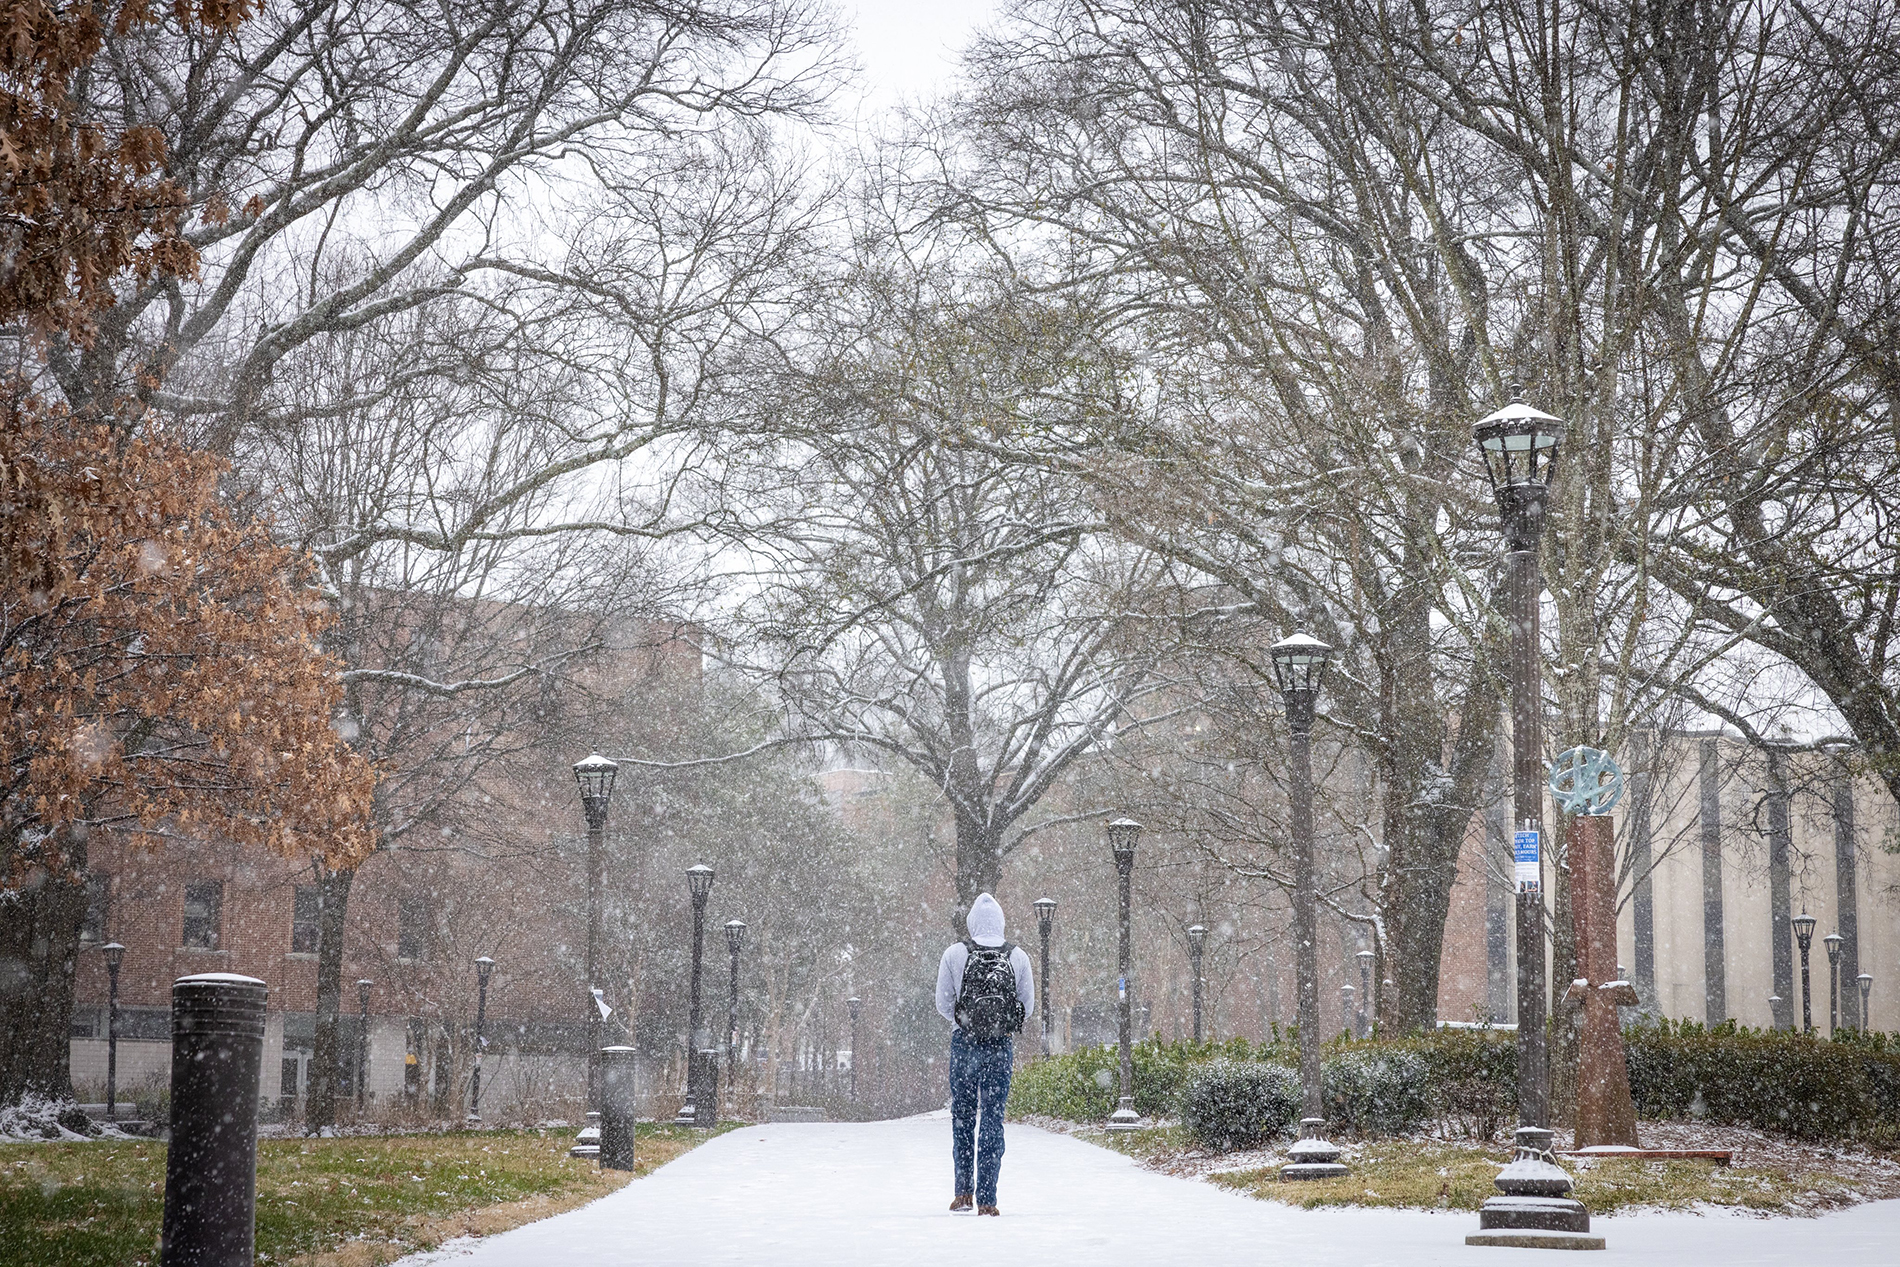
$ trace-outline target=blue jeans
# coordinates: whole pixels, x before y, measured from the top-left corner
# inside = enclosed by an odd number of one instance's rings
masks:
[[[1004,1148],[1004,1114],[1012,1075],[1013,1043],[1008,1036],[992,1040],[975,1040],[959,1029],[952,1032],[950,1078],[955,1194],[974,1194],[977,1206],[997,1205],[997,1187]],[[980,1145],[978,1138],[978,1115],[981,1119]]]

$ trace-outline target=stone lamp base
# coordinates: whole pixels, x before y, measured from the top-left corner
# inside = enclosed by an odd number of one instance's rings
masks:
[[[1552,1132],[1540,1127],[1520,1127],[1516,1132],[1516,1154],[1494,1180],[1501,1194],[1487,1199],[1480,1208],[1480,1233],[1466,1238],[1469,1245],[1575,1249],[1604,1249],[1604,1238],[1589,1236],[1588,1208],[1570,1196],[1573,1181],[1554,1161],[1550,1149]]]
[[[1123,1132],[1137,1130],[1141,1121],[1133,1105],[1132,1097],[1124,1096],[1120,1098],[1118,1108],[1110,1116],[1106,1124],[1106,1129],[1112,1132]]]
[[[1280,1178],[1284,1181],[1306,1181],[1340,1177],[1349,1173],[1348,1167],[1338,1161],[1340,1150],[1324,1138],[1322,1132],[1323,1118],[1306,1118],[1301,1121],[1301,1138],[1288,1151],[1289,1163],[1280,1170]]]
[[[600,1113],[591,1111],[586,1114],[587,1123],[576,1136],[575,1142],[570,1149],[570,1156],[574,1157],[597,1158],[599,1151]]]

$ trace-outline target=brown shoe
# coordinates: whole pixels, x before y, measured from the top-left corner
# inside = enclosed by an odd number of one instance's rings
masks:
[[[999,1216],[1000,1212],[997,1206],[991,1205],[977,1207],[978,1215]]]
[[[949,1208],[951,1212],[969,1211],[973,1205],[973,1197],[969,1194],[957,1194]]]

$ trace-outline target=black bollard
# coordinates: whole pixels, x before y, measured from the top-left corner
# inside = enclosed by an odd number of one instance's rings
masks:
[[[249,1267],[253,1263],[256,1159],[256,1126],[267,992],[264,982],[237,974],[212,973],[178,978],[173,986],[171,1088],[171,1127],[159,1261],[162,1267]]]
[[[635,1165],[635,1123],[637,1111],[635,1092],[635,1049],[628,1046],[611,1046],[602,1049],[600,1055],[602,1091],[598,1157],[600,1168],[631,1171]]]
[[[703,1128],[711,1128],[717,1126],[719,1115],[719,1054],[716,1049],[709,1048],[699,1052],[695,1101],[696,1106],[700,1106],[694,1125]]]

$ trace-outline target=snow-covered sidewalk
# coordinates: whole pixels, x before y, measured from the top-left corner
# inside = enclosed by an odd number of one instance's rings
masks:
[[[1338,1264],[1467,1264],[1473,1267],[1554,1267],[1554,1251],[1467,1248],[1462,1238],[1477,1228],[1475,1214],[1380,1210],[1303,1211],[1230,1193],[1207,1183],[1156,1174],[1109,1150],[1023,1125],[1010,1125],[999,1196],[1000,1219],[950,1214],[949,1121],[933,1117],[865,1124],[778,1124],[733,1131],[583,1209],[489,1238],[403,1259],[400,1267],[606,1267],[671,1264],[744,1264],[748,1267],[832,1267],[839,1264],[892,1264],[896,1267],[969,1267],[1002,1263],[1081,1263],[1096,1267],[1324,1262]],[[1829,1267],[1888,1267],[1900,1259],[1900,1200],[1863,1205],[1816,1219],[1765,1219],[1725,1214],[1655,1214],[1592,1220],[1609,1248],[1582,1263],[1721,1263],[1725,1267],[1823,1262]]]

